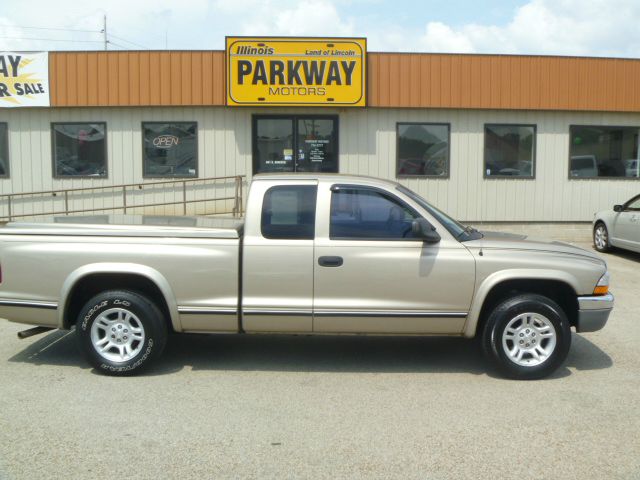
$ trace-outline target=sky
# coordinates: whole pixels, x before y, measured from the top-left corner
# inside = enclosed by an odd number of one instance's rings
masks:
[[[368,51],[395,51],[564,55],[623,57],[640,58],[640,0],[413,0],[279,0],[2,0],[0,19],[0,51],[48,50],[104,50],[102,28],[104,14],[107,18],[108,48],[113,50],[140,49],[223,49],[225,35],[272,36],[355,36],[368,38]]]

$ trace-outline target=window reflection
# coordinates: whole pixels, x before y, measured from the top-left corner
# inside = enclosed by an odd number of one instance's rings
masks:
[[[638,160],[639,127],[582,126],[570,126],[570,146],[569,177],[574,178],[622,177],[635,178],[640,176],[640,166]]]
[[[397,139],[398,143],[397,154],[397,176],[447,176],[449,169],[449,132],[450,128],[448,124],[434,124],[401,123],[397,124]]]
[[[517,125],[485,125],[485,152],[484,156],[486,177],[510,177],[533,178],[535,155],[535,126]]]
[[[54,177],[72,177],[76,176],[97,177],[107,177],[107,171],[105,134],[106,130],[106,123],[52,123],[53,137]]]

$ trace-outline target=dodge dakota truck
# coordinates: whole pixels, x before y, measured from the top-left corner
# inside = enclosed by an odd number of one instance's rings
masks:
[[[341,175],[268,174],[255,176],[250,189],[244,222],[234,218],[121,216],[61,217],[43,222],[10,222],[0,227],[0,318],[37,326],[21,333],[23,337],[50,329],[74,329],[82,352],[97,371],[114,375],[137,374],[160,356],[170,332],[235,333],[422,335],[445,335],[478,338],[487,357],[509,378],[537,379],[552,373],[564,361],[570,347],[572,328],[581,333],[603,328],[613,306],[607,266],[596,254],[569,244],[517,235],[481,232],[457,222],[402,185],[373,178]]]

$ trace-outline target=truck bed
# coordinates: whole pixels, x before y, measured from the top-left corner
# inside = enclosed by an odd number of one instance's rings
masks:
[[[0,226],[0,235],[54,235],[140,237],[168,237],[191,238],[238,239],[242,234],[245,219],[225,217],[183,216],[159,216],[111,214],[109,215],[75,216],[39,217],[34,220],[25,221],[7,222]]]

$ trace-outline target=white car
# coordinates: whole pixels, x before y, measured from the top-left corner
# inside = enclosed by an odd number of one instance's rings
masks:
[[[617,247],[638,252],[640,253],[640,195],[637,195],[622,205],[615,205],[612,210],[606,210],[595,214],[593,224],[593,239],[596,250],[600,252],[605,252],[610,251],[613,247]]]
[[[598,177],[598,169],[596,157],[593,155],[580,155],[576,156],[572,156],[570,160],[570,177],[585,177],[589,178],[594,177]]]
[[[640,177],[640,161],[636,159],[629,159],[625,161],[625,177]]]

